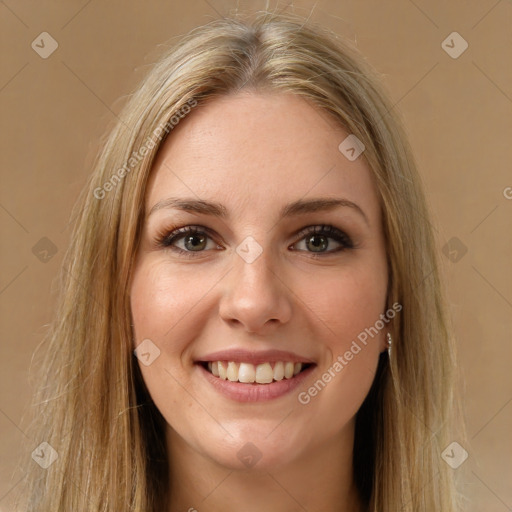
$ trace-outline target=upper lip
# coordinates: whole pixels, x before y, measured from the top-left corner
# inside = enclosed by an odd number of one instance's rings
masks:
[[[199,358],[196,362],[223,361],[244,362],[256,365],[268,362],[272,363],[281,361],[283,362],[306,363],[315,363],[312,359],[287,351],[277,350],[251,351],[244,349],[228,349],[214,352]]]

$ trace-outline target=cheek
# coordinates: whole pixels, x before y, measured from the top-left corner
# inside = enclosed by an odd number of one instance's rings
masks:
[[[137,341],[147,338],[154,339],[156,343],[162,344],[167,340],[173,340],[172,346],[164,348],[173,351],[178,348],[173,342],[186,339],[185,333],[192,327],[186,319],[193,311],[212,284],[203,274],[200,280],[192,275],[183,276],[180,272],[170,270],[165,263],[160,262],[148,263],[138,266],[132,281],[130,298],[133,321],[135,328],[135,337]]]
[[[311,417],[322,417],[328,430],[334,432],[348,422],[358,410],[368,393],[373,381],[382,347],[382,342],[385,332],[382,328],[381,314],[385,313],[387,282],[387,276],[381,265],[375,265],[376,271],[369,271],[367,266],[359,271],[353,270],[330,275],[329,279],[318,278],[301,291],[302,296],[310,298],[308,305],[311,321],[317,325],[317,338],[326,350],[317,379],[307,388],[301,389],[302,393],[299,402],[310,408]]]
[[[322,327],[324,343],[337,354],[348,349],[352,341],[371,327],[379,320],[381,314],[385,312],[387,284],[387,276],[381,265],[376,265],[373,272],[366,266],[360,270],[356,268],[344,271],[329,273],[324,276],[317,274],[314,280],[309,280],[304,285],[300,293],[309,310],[313,312],[317,319],[316,324]],[[381,333],[372,338],[377,339]]]
[[[186,379],[186,371],[181,364],[182,355],[188,344],[197,334],[196,330],[197,324],[191,321],[196,307],[208,288],[209,283],[202,279],[195,279],[192,275],[184,277],[180,272],[171,271],[166,262],[141,260],[136,267],[130,288],[130,301],[134,332],[133,348],[150,346],[151,362],[147,366],[142,358],[138,362],[144,381],[150,394],[159,409],[167,417],[166,412],[193,405],[187,403],[189,397],[183,395],[180,383]],[[149,346],[147,340],[152,340]]]

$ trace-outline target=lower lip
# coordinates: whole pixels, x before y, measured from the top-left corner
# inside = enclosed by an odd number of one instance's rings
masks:
[[[273,382],[268,384],[246,383],[234,382],[216,377],[202,366],[201,364],[197,364],[199,369],[205,377],[213,386],[216,390],[225,396],[235,401],[242,402],[258,402],[271,400],[285,395],[289,393],[299,386],[313,371],[316,365],[312,365],[290,379],[283,378],[282,380]]]

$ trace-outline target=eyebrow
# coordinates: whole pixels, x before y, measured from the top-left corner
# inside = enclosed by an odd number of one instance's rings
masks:
[[[279,218],[286,218],[316,212],[320,212],[331,211],[340,207],[347,207],[351,208],[360,214],[369,226],[369,221],[363,210],[355,203],[349,200],[342,198],[314,198],[308,200],[300,199],[284,206],[279,213]],[[170,197],[157,202],[151,209],[147,218],[156,211],[162,209],[178,209],[184,211],[214,216],[226,220],[230,218],[229,213],[225,206],[217,202],[215,202],[192,198],[186,198]]]

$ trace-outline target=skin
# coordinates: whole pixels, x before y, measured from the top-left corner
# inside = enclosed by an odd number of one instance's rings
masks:
[[[230,220],[168,208],[157,209],[146,219],[131,285],[131,304],[134,329],[134,347],[149,337],[161,353],[148,367],[138,361],[150,395],[168,423],[166,435],[171,471],[171,512],[191,510],[298,511],[356,511],[363,510],[353,480],[352,463],[355,415],[372,385],[380,353],[385,349],[385,327],[306,405],[299,403],[297,393],[308,389],[344,353],[363,330],[373,325],[386,310],[387,262],[378,195],[364,156],[350,162],[337,147],[349,135],[324,112],[298,96],[282,93],[244,92],[216,99],[190,113],[175,127],[160,149],[149,180],[145,203],[146,215],[156,203],[171,196],[199,198],[222,203],[230,213]],[[210,352],[236,347],[252,350],[280,349],[292,351],[317,361],[315,370],[298,390],[266,402],[238,403],[218,393],[193,362]],[[354,208],[342,207],[326,212],[311,212],[287,219],[278,218],[278,211],[288,202],[316,197],[342,197],[361,207],[367,220]],[[195,252],[182,236],[174,245],[193,254],[189,259],[157,244],[158,234],[191,224],[210,228],[206,246]],[[355,247],[333,252],[341,245],[330,237],[319,239],[329,243],[326,253],[319,253],[307,242],[309,236],[293,237],[301,228],[325,224],[337,227],[350,237]],[[235,250],[247,236],[253,236],[264,252],[249,264]],[[244,466],[236,453],[250,441],[262,457],[253,467]]]

